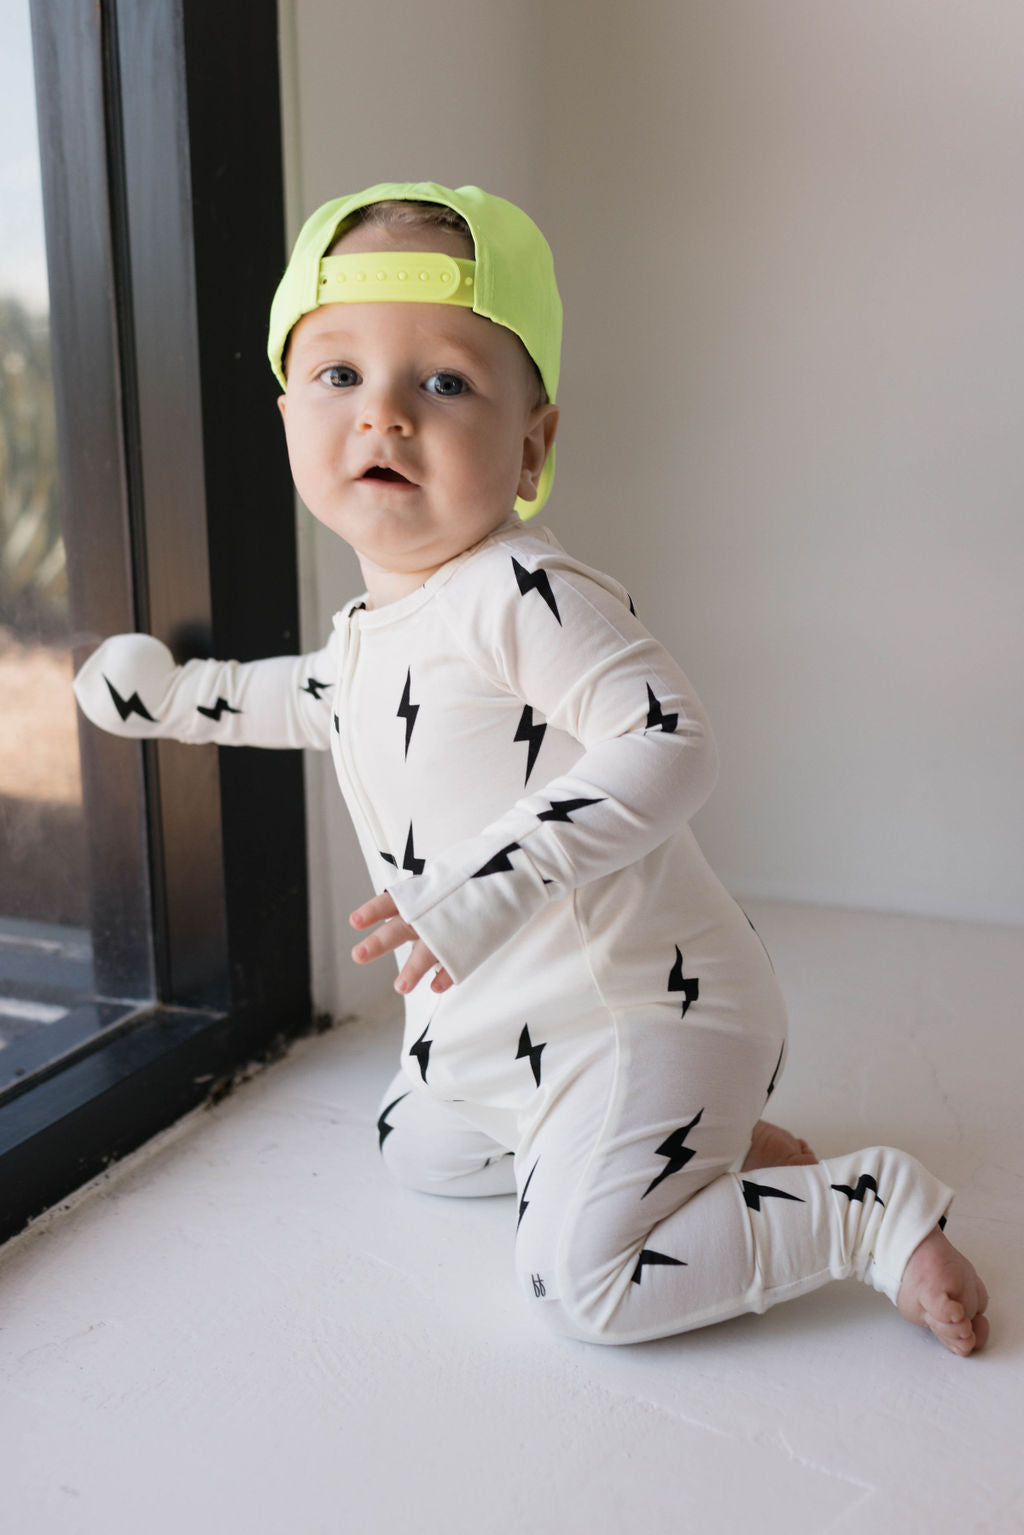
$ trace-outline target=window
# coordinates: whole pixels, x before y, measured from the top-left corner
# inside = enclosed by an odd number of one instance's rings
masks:
[[[0,813],[0,1043],[10,1047],[64,1016],[70,1007],[93,993],[86,893],[84,824],[74,701],[68,690],[71,666],[66,570],[61,523],[43,214],[28,0],[0,9],[0,55],[4,60],[5,89],[0,100],[0,543]]]
[[[162,637],[181,660],[200,653],[252,657],[297,649],[298,624],[293,498],[264,350],[266,310],[284,260],[276,5],[269,0],[188,0],[169,7],[130,0],[31,0],[48,276],[69,630],[85,651],[105,634],[140,628]],[[80,906],[68,913],[16,914],[0,899],[0,951],[18,959],[6,986],[39,1026],[14,1032],[0,1055],[0,1239],[197,1103],[245,1062],[267,1055],[310,1025],[302,771],[298,754],[130,743],[80,725],[82,804]],[[36,858],[58,858],[52,832]]]

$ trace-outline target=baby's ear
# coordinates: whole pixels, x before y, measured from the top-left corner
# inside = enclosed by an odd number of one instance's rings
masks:
[[[536,499],[540,476],[555,439],[560,412],[557,405],[549,403],[537,407],[530,415],[524,437],[521,475],[517,491],[519,498],[528,502]]]

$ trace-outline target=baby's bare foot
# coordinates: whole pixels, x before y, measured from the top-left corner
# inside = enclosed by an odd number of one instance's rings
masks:
[[[949,1351],[965,1356],[986,1343],[989,1335],[989,1324],[984,1312],[988,1303],[988,1291],[969,1262],[937,1228],[925,1238],[912,1254],[903,1275],[897,1302],[901,1314],[917,1325],[929,1328]]]
[[[805,1165],[815,1163],[818,1159],[806,1142],[796,1137],[786,1130],[760,1119],[754,1127],[751,1146],[742,1166],[742,1171],[789,1165]]]

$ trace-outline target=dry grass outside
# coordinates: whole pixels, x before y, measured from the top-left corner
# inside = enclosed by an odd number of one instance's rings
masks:
[[[22,644],[9,629],[0,629],[0,797],[41,801],[61,805],[80,805],[82,797],[78,747],[77,708],[71,688],[73,664],[68,650],[39,644]]]

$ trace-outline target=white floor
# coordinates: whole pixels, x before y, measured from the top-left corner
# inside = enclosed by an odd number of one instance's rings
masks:
[[[1023,1158],[1024,936],[1020,931],[754,903],[749,909],[774,958],[792,1010],[791,1068],[772,1101],[773,1116],[807,1136],[823,1155],[886,1141],[906,1146],[959,1191],[948,1233],[972,1255],[992,1291],[993,1340],[984,1355],[961,1361],[903,1322],[883,1298],[851,1282],[709,1331],[619,1351],[560,1341],[536,1329],[510,1278],[511,1202],[444,1201],[395,1190],[381,1170],[373,1119],[396,1046],[395,1022],[351,1025],[315,1040],[110,1174],[0,1252],[0,1528],[21,1535],[162,1535],[182,1531],[256,1535],[347,1535],[671,1531],[901,1535],[1024,1532]]]

